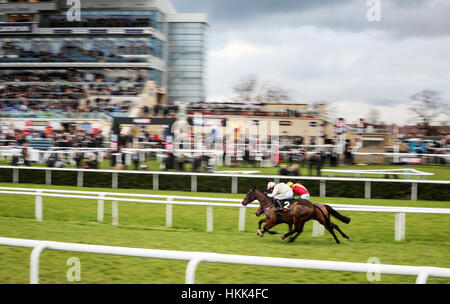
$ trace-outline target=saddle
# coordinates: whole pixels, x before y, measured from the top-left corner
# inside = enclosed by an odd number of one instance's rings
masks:
[[[276,207],[276,211],[279,212],[285,212],[290,210],[290,201],[296,198],[292,197],[284,200],[273,199],[274,204]]]

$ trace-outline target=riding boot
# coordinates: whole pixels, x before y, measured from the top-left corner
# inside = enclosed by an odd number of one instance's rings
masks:
[[[281,201],[277,199],[274,199],[275,203],[277,207],[277,211],[281,211],[283,210],[283,206]]]

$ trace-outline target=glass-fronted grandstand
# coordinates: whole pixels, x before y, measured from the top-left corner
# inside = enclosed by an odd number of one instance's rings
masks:
[[[178,100],[193,102],[205,100],[204,76],[205,38],[208,21],[205,14],[179,14],[168,0],[132,0],[128,1],[108,0],[80,1],[80,17],[78,21],[68,17],[68,13],[71,8],[66,1],[26,1],[2,0],[0,4],[0,111],[9,111],[103,112],[108,113],[127,112],[141,101],[138,97],[146,93],[148,106],[170,104]],[[152,102],[150,96],[155,96]]]

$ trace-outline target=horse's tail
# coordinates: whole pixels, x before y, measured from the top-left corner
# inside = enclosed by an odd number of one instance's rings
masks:
[[[347,224],[349,224],[351,220],[350,218],[345,216],[341,214],[330,206],[325,204],[324,205],[329,213],[341,221]]]

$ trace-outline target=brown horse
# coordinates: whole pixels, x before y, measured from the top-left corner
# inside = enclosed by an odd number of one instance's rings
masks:
[[[290,210],[277,215],[275,204],[272,199],[262,192],[254,188],[249,190],[241,204],[245,206],[256,200],[260,202],[260,207],[256,213],[257,217],[263,213],[266,215],[266,218],[259,221],[258,225],[259,229],[257,233],[258,235],[263,236],[265,232],[272,234],[276,234],[279,232],[273,231],[269,231],[269,229],[280,223],[285,223],[289,225],[289,232],[281,236],[281,240],[295,233],[297,233],[289,239],[289,242],[293,242],[303,230],[305,222],[312,220],[316,220],[326,228],[334,238],[337,243],[341,243],[334,232],[334,228],[345,238],[350,239],[338,226],[331,221],[331,215],[332,215],[348,225],[351,219],[339,213],[330,206],[325,204],[316,204],[304,199],[290,200]],[[261,232],[261,225],[264,221],[266,224]],[[291,229],[293,225],[295,229]]]

